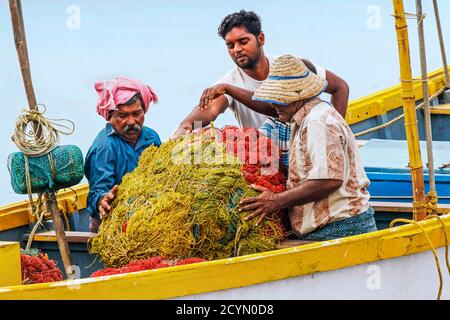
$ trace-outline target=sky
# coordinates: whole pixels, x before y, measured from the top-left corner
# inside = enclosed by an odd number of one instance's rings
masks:
[[[262,18],[262,28],[266,36],[265,53],[271,55],[292,54],[308,58],[345,79],[350,87],[350,101],[399,83],[399,71],[392,2],[388,0],[307,1],[303,0],[230,0],[224,1],[208,0],[77,0],[22,0],[22,4],[33,82],[38,102],[47,105],[47,118],[65,118],[75,122],[75,133],[61,138],[61,144],[74,144],[79,146],[85,155],[98,132],[104,127],[105,121],[95,112],[97,96],[93,86],[96,81],[121,76],[136,78],[149,84],[159,96],[161,102],[152,106],[146,116],[145,124],[157,131],[163,141],[167,140],[184,118],[198,102],[202,92],[234,66],[227,52],[224,42],[217,34],[217,28],[225,15],[242,9],[255,11]],[[25,199],[25,195],[17,195],[12,191],[7,165],[8,154],[18,151],[11,138],[16,120],[27,103],[13,38],[8,0],[0,0],[0,94],[3,113],[0,123],[0,205]],[[426,15],[425,28],[428,70],[434,70],[442,66],[435,24],[432,2],[427,0],[423,4]],[[420,75],[416,21],[408,20],[413,74]],[[439,1],[444,39],[450,51],[450,1]],[[228,111],[215,122],[218,127],[228,124],[236,124],[233,114]],[[404,0],[406,12],[415,12],[415,0]]]

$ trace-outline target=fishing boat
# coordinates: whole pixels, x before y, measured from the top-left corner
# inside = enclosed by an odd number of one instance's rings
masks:
[[[24,246],[37,219],[30,213],[28,200],[0,207],[0,299],[323,299],[430,299],[439,298],[450,299],[450,267],[447,259],[448,233],[450,229],[450,170],[449,166],[450,134],[445,128],[450,119],[449,66],[422,75],[418,82],[411,75],[406,19],[402,0],[393,0],[398,38],[401,75],[402,81],[397,85],[350,102],[346,119],[358,139],[366,171],[371,181],[371,201],[379,231],[329,241],[313,242],[285,240],[273,251],[181,266],[92,278],[88,277],[95,271],[104,267],[96,257],[89,254],[87,247],[88,239],[94,235],[88,232],[88,215],[85,210],[89,185],[81,184],[70,189],[60,190],[57,195],[57,206],[65,224],[65,235],[77,274],[77,278],[49,283],[22,285],[19,248]],[[49,231],[41,231],[33,235],[33,247],[41,249],[61,265],[65,265],[58,244],[58,232],[52,229],[52,220],[47,220]],[[432,141],[433,162],[423,169],[429,145],[420,139]],[[427,92],[422,90],[425,77],[428,85]]]

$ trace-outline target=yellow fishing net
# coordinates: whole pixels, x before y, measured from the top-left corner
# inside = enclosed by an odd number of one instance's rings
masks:
[[[210,260],[261,252],[273,249],[283,236],[283,227],[278,217],[272,217],[256,228],[253,221],[243,221],[250,212],[241,213],[236,209],[241,198],[255,196],[259,193],[250,187],[243,176],[239,159],[233,155],[226,154],[224,145],[209,135],[203,133],[199,135],[194,134],[180,141],[169,141],[158,147],[151,146],[144,151],[135,170],[124,177],[112,206],[112,213],[101,223],[98,234],[90,240],[90,252],[99,255],[107,267],[121,267],[134,260],[144,259],[154,256],[163,256],[170,259],[182,259],[192,257],[198,257]]]

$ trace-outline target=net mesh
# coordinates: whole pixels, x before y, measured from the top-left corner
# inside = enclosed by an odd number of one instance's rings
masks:
[[[79,183],[82,179],[84,174],[83,161],[83,156],[81,151],[77,146],[71,145],[59,146],[54,149],[48,154],[37,157],[25,156],[23,152],[16,152],[11,154],[8,158],[8,168],[11,178],[11,184],[14,191],[19,194],[26,194],[29,192],[27,185],[26,161],[28,158],[29,173],[31,188],[31,193],[38,193],[56,190],[73,186]]]

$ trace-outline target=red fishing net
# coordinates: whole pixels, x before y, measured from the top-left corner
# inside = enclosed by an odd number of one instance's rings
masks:
[[[60,281],[64,279],[61,271],[54,260],[50,259],[44,253],[39,253],[33,256],[26,254],[21,254],[22,284],[31,284]]]
[[[190,258],[179,260],[167,260],[160,256],[147,259],[132,262],[125,266],[121,268],[108,268],[99,270],[93,273],[91,277],[107,276],[110,275],[121,274],[140,271],[155,269],[189,264],[207,261],[207,260],[199,258]]]
[[[237,156],[243,164],[242,169],[245,177],[248,183],[265,187],[276,193],[282,192],[286,189],[285,185],[287,179],[279,167],[280,151],[279,147],[269,138],[254,128],[240,128],[233,126],[226,126],[221,129],[204,128],[196,132],[204,133],[209,131],[217,136],[218,140],[225,144],[227,153]]]

